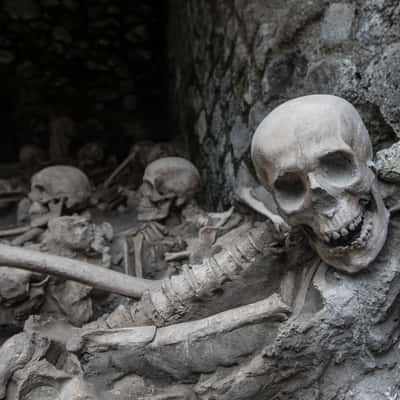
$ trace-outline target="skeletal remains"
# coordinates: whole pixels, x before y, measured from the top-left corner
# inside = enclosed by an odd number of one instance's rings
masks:
[[[64,361],[57,364],[58,373],[66,375],[64,383],[49,378],[42,386],[61,395],[74,382],[83,382],[87,398],[94,396],[90,384],[96,382],[99,391],[107,391],[107,398],[120,398],[115,393],[128,388],[125,381],[115,377],[134,376],[131,390],[139,388],[138,376],[149,380],[137,397],[144,399],[261,399],[264,392],[272,397],[267,384],[257,381],[257,371],[262,377],[270,370],[277,374],[270,379],[272,386],[282,379],[272,363],[279,332],[296,331],[297,318],[304,312],[311,321],[326,309],[308,295],[312,280],[323,302],[334,308],[333,300],[342,305],[351,294],[343,291],[343,298],[335,298],[334,280],[323,280],[327,270],[324,263],[340,272],[355,274],[373,263],[384,245],[388,229],[389,213],[384,204],[374,172],[370,168],[372,149],[368,133],[356,109],[345,100],[330,95],[311,95],[288,101],[271,112],[258,127],[252,142],[251,155],[259,180],[274,197],[280,216],[276,215],[249,196],[249,190],[240,191],[240,198],[272,220],[275,227],[286,228],[277,236],[267,223],[253,223],[248,225],[221,251],[198,264],[185,266],[181,274],[159,281],[152,281],[104,270],[82,262],[0,244],[0,260],[3,265],[56,275],[138,299],[79,330],[68,330],[72,334],[66,348],[76,355],[64,351]],[[165,164],[154,162],[146,171],[142,190],[145,199],[139,208],[142,220],[158,220],[166,217],[172,204],[182,205],[198,187],[199,179],[194,170],[181,181],[178,168],[173,169],[171,185],[160,183],[159,178],[166,170],[165,165],[174,165],[172,159]],[[22,394],[14,395],[24,373],[11,378],[13,371],[31,369],[46,356],[35,357],[33,348],[23,361],[9,356],[9,349],[16,341],[22,350],[32,345],[32,337],[48,336],[42,340],[61,340],[46,328],[46,323],[39,320],[33,327],[33,333],[23,333],[10,339],[0,350],[0,381],[11,389],[0,391],[0,399],[23,399]],[[265,274],[272,274],[265,295],[266,299],[248,304],[236,294],[236,303],[229,295],[237,283],[241,291],[261,261]],[[309,253],[307,246],[299,240],[295,251],[289,241],[302,237],[302,232],[318,256]],[[217,300],[228,294],[229,304]],[[71,371],[71,356],[78,366]],[[33,391],[30,399],[40,399]],[[186,188],[184,193],[179,192],[182,183]],[[101,375],[101,381],[92,378]]]

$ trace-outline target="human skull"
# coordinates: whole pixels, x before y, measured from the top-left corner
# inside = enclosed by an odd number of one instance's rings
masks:
[[[36,145],[30,144],[22,146],[19,152],[19,162],[22,168],[30,171],[35,172],[34,170],[38,168],[44,162],[46,158],[46,154],[44,150],[40,147]]]
[[[164,157],[152,162],[146,167],[143,178],[143,182],[140,188],[141,198],[138,208],[139,213],[138,218],[141,221],[149,221],[162,220],[168,216],[172,206],[181,207],[200,189],[200,176],[196,167],[189,161],[183,158],[177,157]]]
[[[32,202],[31,210],[31,214],[44,214],[49,211],[49,206],[53,203],[57,203],[62,202],[66,209],[71,210],[77,209],[84,205],[91,195],[91,186],[87,177],[83,172],[76,168],[71,166],[52,166],[44,169],[35,174],[31,180],[31,190],[28,196]]]
[[[136,144],[132,146],[130,150],[130,154],[135,153],[137,162],[138,161],[139,165],[145,167],[152,162],[158,159],[168,157],[174,156],[178,156],[179,149],[176,143],[165,142],[155,143],[151,141],[144,141]]]
[[[105,156],[104,152],[104,148],[100,142],[89,142],[84,145],[78,152],[78,164],[80,168],[88,168],[95,167],[101,164],[104,160]]]
[[[356,109],[344,99],[329,95],[311,95],[288,101],[271,112],[258,127],[252,141],[251,155],[258,177],[263,185],[272,193],[280,213],[290,226],[301,226],[312,245],[323,261],[332,266],[350,273],[354,273],[366,267],[376,258],[386,239],[389,216],[377,187],[376,178],[369,166],[372,156],[372,148],[369,135]]]

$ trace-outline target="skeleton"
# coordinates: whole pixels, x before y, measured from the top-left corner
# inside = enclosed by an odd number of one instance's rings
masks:
[[[163,344],[170,350],[156,365],[167,374],[168,379],[188,379],[194,374],[205,373],[206,377],[193,388],[199,399],[212,399],[278,398],[284,391],[277,392],[276,385],[291,378],[294,373],[313,367],[318,362],[318,376],[329,366],[320,362],[322,351],[331,351],[338,324],[347,332],[349,321],[349,314],[335,316],[338,310],[345,312],[352,309],[349,305],[361,295],[362,286],[357,287],[357,279],[348,280],[339,273],[325,278],[327,271],[318,258],[299,261],[296,254],[289,255],[300,265],[305,265],[299,291],[292,290],[297,282],[295,271],[283,271],[281,296],[285,303],[272,295],[269,300],[270,317],[293,312],[288,321],[282,323],[280,339],[274,334],[267,338],[263,352],[257,353],[240,366],[241,358],[227,360],[240,365],[225,364],[214,350],[202,358],[194,354],[190,360],[180,357],[197,344],[190,339],[203,337],[204,329],[215,328],[211,336],[227,339],[230,333],[224,328],[238,313],[220,315],[215,319],[173,325],[197,316],[203,301],[214,297],[225,284],[236,280],[254,264],[257,256],[269,256],[273,261],[265,270],[266,274],[278,260],[271,258],[276,248],[266,227],[259,226],[244,229],[247,235],[239,237],[236,242],[199,266],[188,266],[184,273],[162,282],[160,287],[143,290],[141,300],[127,309],[121,309],[80,335],[81,340],[74,350],[81,348],[96,355],[107,349],[111,357],[119,346],[135,372],[147,373],[138,367],[141,353],[152,358],[154,349]],[[368,166],[372,152],[367,132],[356,110],[348,102],[333,96],[319,96],[315,95],[289,101],[272,112],[260,125],[252,141],[252,157],[260,180],[273,195],[281,216],[290,227],[292,235],[297,231],[304,233],[310,244],[325,263],[340,271],[356,273],[373,262],[385,242],[389,215],[384,205],[373,173]],[[313,298],[305,299],[312,279],[322,298],[320,308],[315,317],[309,313],[307,320],[297,321],[307,300],[313,311]],[[39,259],[24,265],[22,257],[16,261],[10,248],[0,244],[0,258],[18,267],[40,269]],[[396,279],[396,267],[391,264],[381,273],[378,268],[374,273],[382,279]],[[327,324],[326,317],[333,315],[335,319],[330,327],[335,333],[326,335],[326,331],[315,328],[315,324]],[[188,331],[188,340],[183,341],[182,349],[177,350],[175,336]],[[317,339],[318,345],[297,362],[297,353],[314,345]],[[360,279],[369,288],[368,274],[364,274]],[[250,316],[247,323],[258,332],[260,328],[254,325]],[[115,329],[133,325],[148,325],[137,328]],[[278,359],[281,350],[289,359]],[[249,308],[250,315],[256,315],[255,308]],[[340,354],[331,360],[340,363]],[[386,312],[394,305],[389,303]],[[206,302],[208,312],[212,307]],[[254,337],[245,336],[251,342]],[[384,267],[382,259],[379,267]]]
[[[159,279],[172,273],[176,266],[172,261],[177,261],[174,257],[164,259],[164,254],[172,253],[182,255],[186,245],[180,238],[182,231],[180,224],[182,218],[176,211],[183,212],[182,208],[192,202],[194,194],[200,189],[200,176],[195,166],[186,159],[174,157],[168,157],[156,160],[149,164],[144,173],[142,185],[139,190],[138,203],[138,220],[142,222],[140,225],[120,234],[120,240],[123,248],[124,266],[126,273],[142,277],[146,274],[150,277]],[[172,221],[166,221],[170,214],[176,220],[166,226],[162,224]]]
[[[50,220],[65,213],[70,213],[81,210],[87,203],[91,194],[91,186],[89,181],[85,174],[77,168],[69,166],[52,166],[43,169],[34,175],[31,180],[31,190],[27,198],[21,200],[18,207],[17,214],[17,218],[18,222],[24,222],[29,221],[29,225],[22,226],[14,229],[0,231],[0,236],[10,236],[21,235],[14,244],[21,245],[27,241],[33,239],[44,232],[40,228],[45,228]]]
[[[142,195],[138,208],[138,219],[141,221],[159,221],[167,218],[172,208],[180,208],[186,204],[200,188],[200,176],[195,166],[187,160],[179,157],[166,157],[154,161],[148,165],[144,173],[142,186],[139,189]]]

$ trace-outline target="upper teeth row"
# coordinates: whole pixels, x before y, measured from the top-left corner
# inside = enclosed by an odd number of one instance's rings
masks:
[[[324,240],[329,243],[332,239],[336,240],[342,237],[346,237],[349,233],[349,231],[354,231],[361,222],[363,217],[362,214],[360,214],[356,217],[346,226],[340,229],[335,231],[331,231],[324,234]]]

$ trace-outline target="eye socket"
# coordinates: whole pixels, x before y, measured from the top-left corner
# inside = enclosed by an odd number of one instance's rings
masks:
[[[319,161],[320,168],[324,177],[328,179],[337,186],[346,186],[352,183],[357,177],[357,168],[352,155],[348,153],[341,151],[337,151],[328,154],[322,157]]]
[[[279,205],[284,211],[288,212],[292,212],[296,210],[302,203],[306,192],[306,188],[303,181],[299,175],[295,173],[285,173],[276,180],[274,184],[276,199]]]

